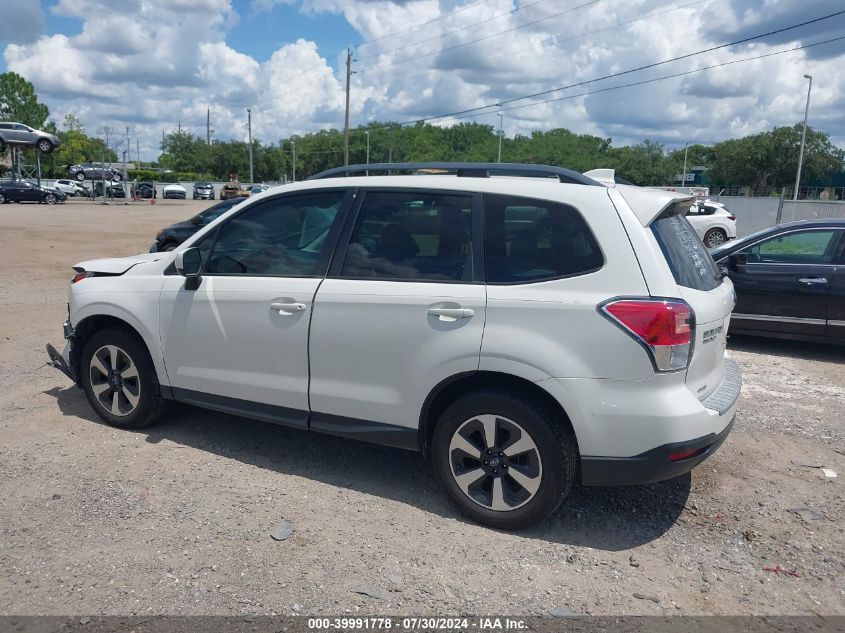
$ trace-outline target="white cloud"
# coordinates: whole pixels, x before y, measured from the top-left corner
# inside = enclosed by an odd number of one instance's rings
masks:
[[[251,0],[253,13],[297,10],[312,17],[315,30],[321,28],[322,13],[341,15],[367,43],[357,49],[351,104],[353,126],[371,121],[408,120],[474,108],[599,77],[680,55],[821,15],[840,0],[820,0],[818,11],[795,0],[674,0],[681,8],[656,0],[605,0],[578,8],[588,0],[553,1],[479,0]],[[225,37],[238,18],[229,0],[59,0],[52,12],[83,20],[80,34],[43,36],[35,42],[9,44],[4,51],[6,66],[31,80],[58,120],[66,111],[78,114],[92,131],[105,124],[119,127],[127,124],[146,138],[147,154],[152,157],[163,129],[186,128],[204,136],[206,110],[211,107],[217,138],[245,138],[246,107],[252,108],[254,135],[269,143],[290,134],[343,125],[343,59],[326,58],[307,37],[280,44],[268,60],[258,60],[232,47]],[[638,142],[647,137],[672,144],[694,141],[711,142],[801,120],[806,92],[805,71],[816,76],[809,121],[832,133],[837,142],[845,141],[841,86],[845,85],[845,45],[841,42],[821,48],[776,56],[665,81],[507,111],[504,126],[508,135],[558,127],[609,137],[616,143]],[[548,94],[546,100],[771,52],[820,39],[844,32],[820,23],[771,42],[727,48],[648,70]],[[496,109],[488,109],[475,120],[495,126]],[[438,120],[440,125],[469,119],[452,117]],[[526,99],[505,107],[531,103]]]
[[[4,7],[2,11],[3,16],[0,20],[0,42],[15,43],[27,43],[35,40],[42,34],[44,18],[40,0],[15,0],[15,7]]]

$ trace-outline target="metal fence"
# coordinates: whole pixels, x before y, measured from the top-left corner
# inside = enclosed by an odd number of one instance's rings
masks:
[[[737,219],[737,235],[741,237],[776,224],[808,219],[823,218],[845,218],[845,202],[833,201],[801,200],[797,201],[783,200],[778,197],[762,197],[726,196],[714,196],[711,199],[724,203],[730,211],[734,213]]]

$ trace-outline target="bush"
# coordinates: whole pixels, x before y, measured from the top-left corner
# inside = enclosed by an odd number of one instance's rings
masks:
[[[206,180],[211,181],[215,179],[210,174],[200,174],[188,172],[173,172],[163,173],[151,170],[144,169],[128,170],[128,180],[164,182],[193,182]]]

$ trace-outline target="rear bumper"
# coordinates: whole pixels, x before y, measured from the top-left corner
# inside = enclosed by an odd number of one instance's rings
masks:
[[[737,408],[741,387],[741,374],[737,365],[726,356],[722,380],[712,394],[700,401],[687,387],[685,373],[657,374],[646,380],[553,379],[538,383],[559,401],[569,416],[575,432],[581,455],[582,482],[586,485],[622,485],[651,483],[680,475],[690,470],[715,452],[730,432]]]
[[[705,460],[717,450],[727,437],[733,427],[733,418],[722,432],[687,441],[667,444],[633,457],[585,457],[581,459],[582,483],[589,486],[615,486],[653,483],[676,477],[686,473]],[[672,462],[671,455],[693,453],[690,457]]]

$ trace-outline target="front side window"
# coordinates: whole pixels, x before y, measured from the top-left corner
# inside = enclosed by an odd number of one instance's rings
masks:
[[[472,210],[472,197],[448,194],[397,192],[369,192],[366,197],[359,212],[341,272],[344,277],[444,282],[473,281],[471,226]]]
[[[769,239],[759,243],[742,253],[746,255],[748,263],[779,263],[802,264],[832,264],[833,260],[835,247],[834,242],[835,232],[831,230],[818,230],[792,233]]]
[[[487,279],[491,283],[526,283],[584,274],[597,270],[603,266],[604,259],[598,244],[584,219],[575,208],[565,204],[501,195],[487,195],[485,199],[485,247]]]
[[[330,228],[345,196],[343,191],[331,191],[303,195],[279,197],[264,202],[245,210],[221,226],[206,269],[208,273],[240,275],[264,275],[302,277],[317,274],[320,256]]]

